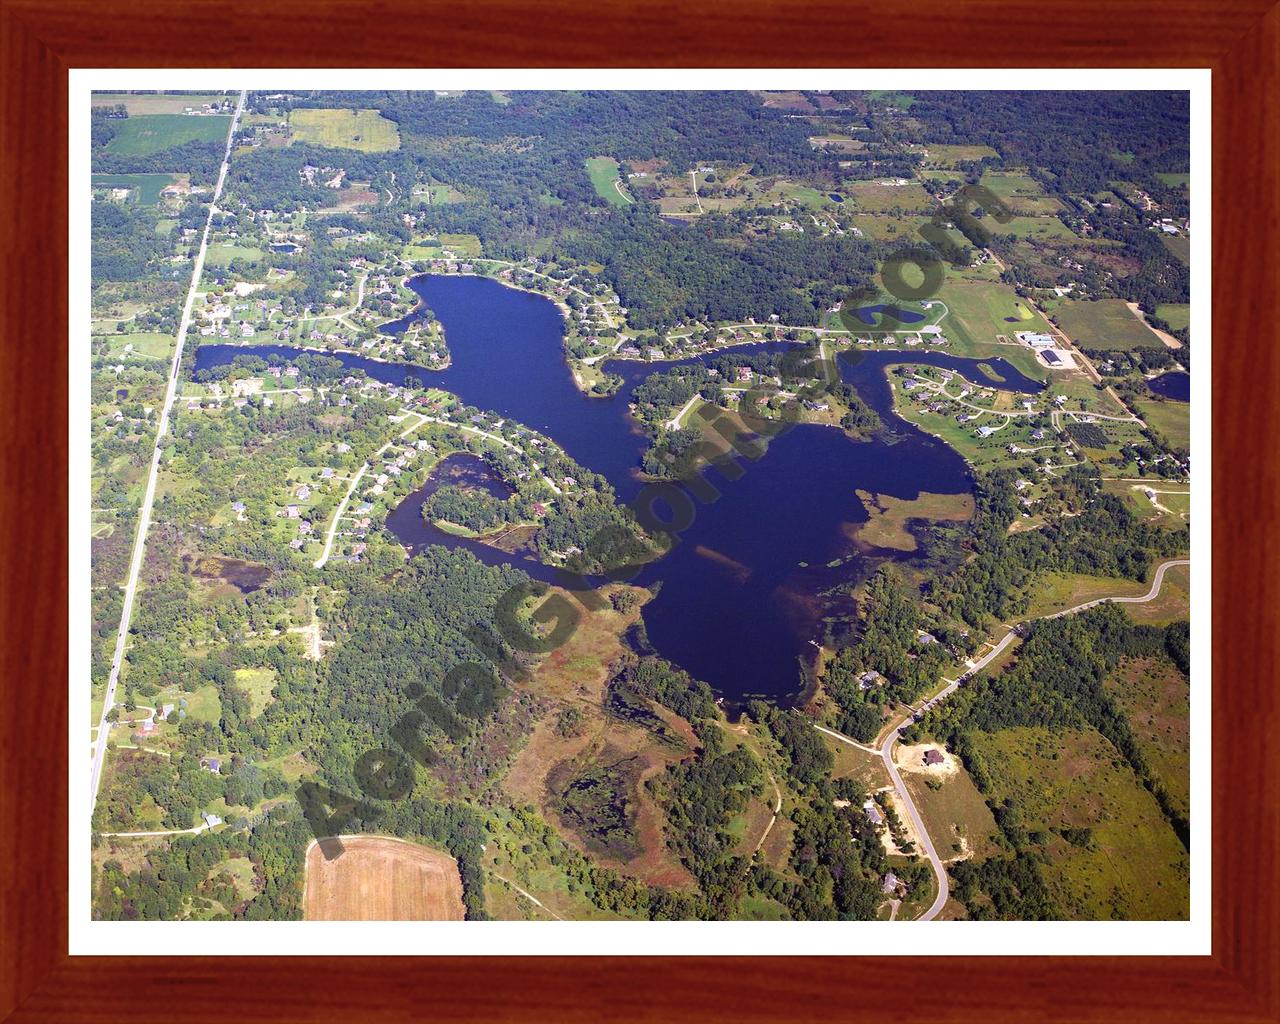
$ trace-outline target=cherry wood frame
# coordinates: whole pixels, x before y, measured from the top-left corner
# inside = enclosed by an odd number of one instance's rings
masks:
[[[1280,891],[1277,887],[1276,654],[1280,643],[1276,575],[1278,384],[1275,315],[1280,186],[1276,125],[1280,99],[1280,9],[1269,0],[882,0],[876,2],[738,0],[731,8],[657,0],[500,0],[484,3],[375,4],[365,0],[69,0],[0,0],[3,107],[0,123],[0,314],[4,322],[0,359],[0,874],[0,1019],[15,1021],[311,1021],[346,1015],[355,1020],[818,1020],[902,1016],[931,1021],[1280,1021]],[[67,486],[67,69],[73,67],[463,66],[690,67],[1003,66],[1011,62],[1030,67],[1209,67],[1213,69],[1213,287],[1218,324],[1214,365],[1214,722],[1213,953],[1197,958],[556,958],[72,958],[66,946]],[[921,955],[950,947],[964,926],[921,930]]]

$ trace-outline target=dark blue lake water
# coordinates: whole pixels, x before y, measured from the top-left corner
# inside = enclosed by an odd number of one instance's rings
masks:
[[[886,321],[895,321],[906,324],[919,322],[925,319],[924,315],[918,312],[901,309],[897,307],[886,305],[874,305],[856,308],[852,311],[863,323],[869,326],[873,326]]]
[[[967,466],[954,450],[894,415],[885,365],[907,362],[949,367],[975,383],[991,384],[976,362],[934,352],[860,354],[841,364],[841,374],[884,419],[885,429],[868,441],[854,441],[832,426],[800,425],[774,439],[763,459],[743,462],[744,474],[732,482],[709,470],[707,476],[722,496],[711,503],[695,502],[696,517],[669,555],[645,568],[635,582],[662,586],[643,611],[649,639],[658,652],[704,680],[733,702],[757,694],[782,701],[801,690],[800,658],[811,655],[825,605],[817,596],[823,589],[866,572],[875,562],[856,550],[848,530],[868,517],[854,491],[859,488],[910,500],[922,492],[959,493],[972,489]],[[352,355],[337,356],[375,379],[400,384],[408,375],[447,389],[469,404],[521,422],[556,440],[572,458],[607,478],[625,503],[643,486],[637,467],[646,442],[626,410],[633,388],[649,374],[675,364],[612,363],[609,368],[625,378],[619,393],[610,399],[586,398],[577,390],[563,356],[561,315],[552,301],[481,278],[426,275],[410,282],[443,324],[453,363],[446,371],[382,363]],[[394,509],[386,524],[409,549],[433,543],[466,548],[487,564],[515,563],[542,580],[552,576],[546,567],[476,542],[447,535],[423,521],[418,511],[432,484]],[[243,355],[298,355],[288,347],[204,345],[197,351],[197,370]],[[1012,390],[1031,392],[1043,387],[1003,360],[986,360]]]
[[[1190,377],[1188,373],[1178,371],[1166,373],[1147,381],[1147,386],[1155,393],[1167,398],[1185,402],[1190,400]]]

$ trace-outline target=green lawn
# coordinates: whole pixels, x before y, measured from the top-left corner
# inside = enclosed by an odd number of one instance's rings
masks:
[[[1164,183],[1172,187],[1183,187],[1189,185],[1190,173],[1158,173],[1156,176]]]
[[[1128,350],[1136,348],[1164,348],[1163,343],[1145,323],[1131,311],[1122,299],[1102,299],[1095,301],[1064,301],[1055,312],[1056,321],[1063,331],[1079,346],[1086,349],[1115,350]]]
[[[162,189],[177,180],[175,175],[164,173],[134,173],[130,174],[92,174],[91,183],[94,188],[128,188],[136,191],[136,201],[143,205],[155,205],[160,201]]]
[[[614,158],[601,156],[589,158],[585,161],[587,171],[593,186],[598,194],[613,206],[624,207],[630,204],[627,198],[620,194],[613,182],[619,179],[620,171],[618,162]]]
[[[131,156],[142,156],[155,153],[190,142],[225,142],[229,130],[231,118],[225,115],[193,116],[178,114],[150,114],[112,122],[117,134],[104,147],[108,153]]]
[[[377,110],[340,108],[300,108],[291,111],[289,121],[295,141],[336,148],[346,148],[366,152],[382,152],[396,150],[401,146],[396,123],[383,117]]]

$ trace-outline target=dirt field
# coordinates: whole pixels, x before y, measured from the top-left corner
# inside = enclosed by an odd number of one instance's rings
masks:
[[[330,862],[313,839],[307,850],[303,917],[308,920],[337,921],[366,920],[464,920],[462,889],[456,862],[446,853],[413,843],[379,836],[343,836],[344,853]]]

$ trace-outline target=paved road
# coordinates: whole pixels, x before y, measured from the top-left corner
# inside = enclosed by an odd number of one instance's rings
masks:
[[[949,880],[943,863],[893,759],[893,748],[900,739],[900,730],[917,715],[930,709],[956,691],[963,680],[981,670],[1001,656],[1018,634],[1016,627],[1008,630],[989,652],[976,660],[960,679],[947,681],[942,690],[917,707],[913,708],[891,726],[878,751],[898,795],[904,805],[921,840],[921,844],[938,880],[938,892],[933,903],[918,920],[927,921],[934,919],[944,907],[949,896]],[[1090,601],[1041,618],[1056,618],[1087,610],[1108,601],[1119,603],[1145,603],[1154,599],[1162,588],[1165,575],[1170,568],[1190,565],[1190,559],[1169,559],[1158,566],[1149,590],[1144,595],[1103,598]],[[817,730],[838,740],[862,750],[876,753],[875,748],[869,747],[833,730],[814,724]]]
[[[171,367],[165,399],[161,411],[146,489],[140,511],[132,558],[126,584],[119,630],[103,704],[93,756],[91,774],[91,813],[96,802],[110,729],[105,717],[112,707],[124,655],[155,493],[163,441],[166,434],[178,384],[185,340],[191,321],[195,298],[201,280],[212,220],[228,171],[232,145],[247,93],[242,90],[230,126],[224,156],[193,268],[192,276],[177,335],[177,344]]]

